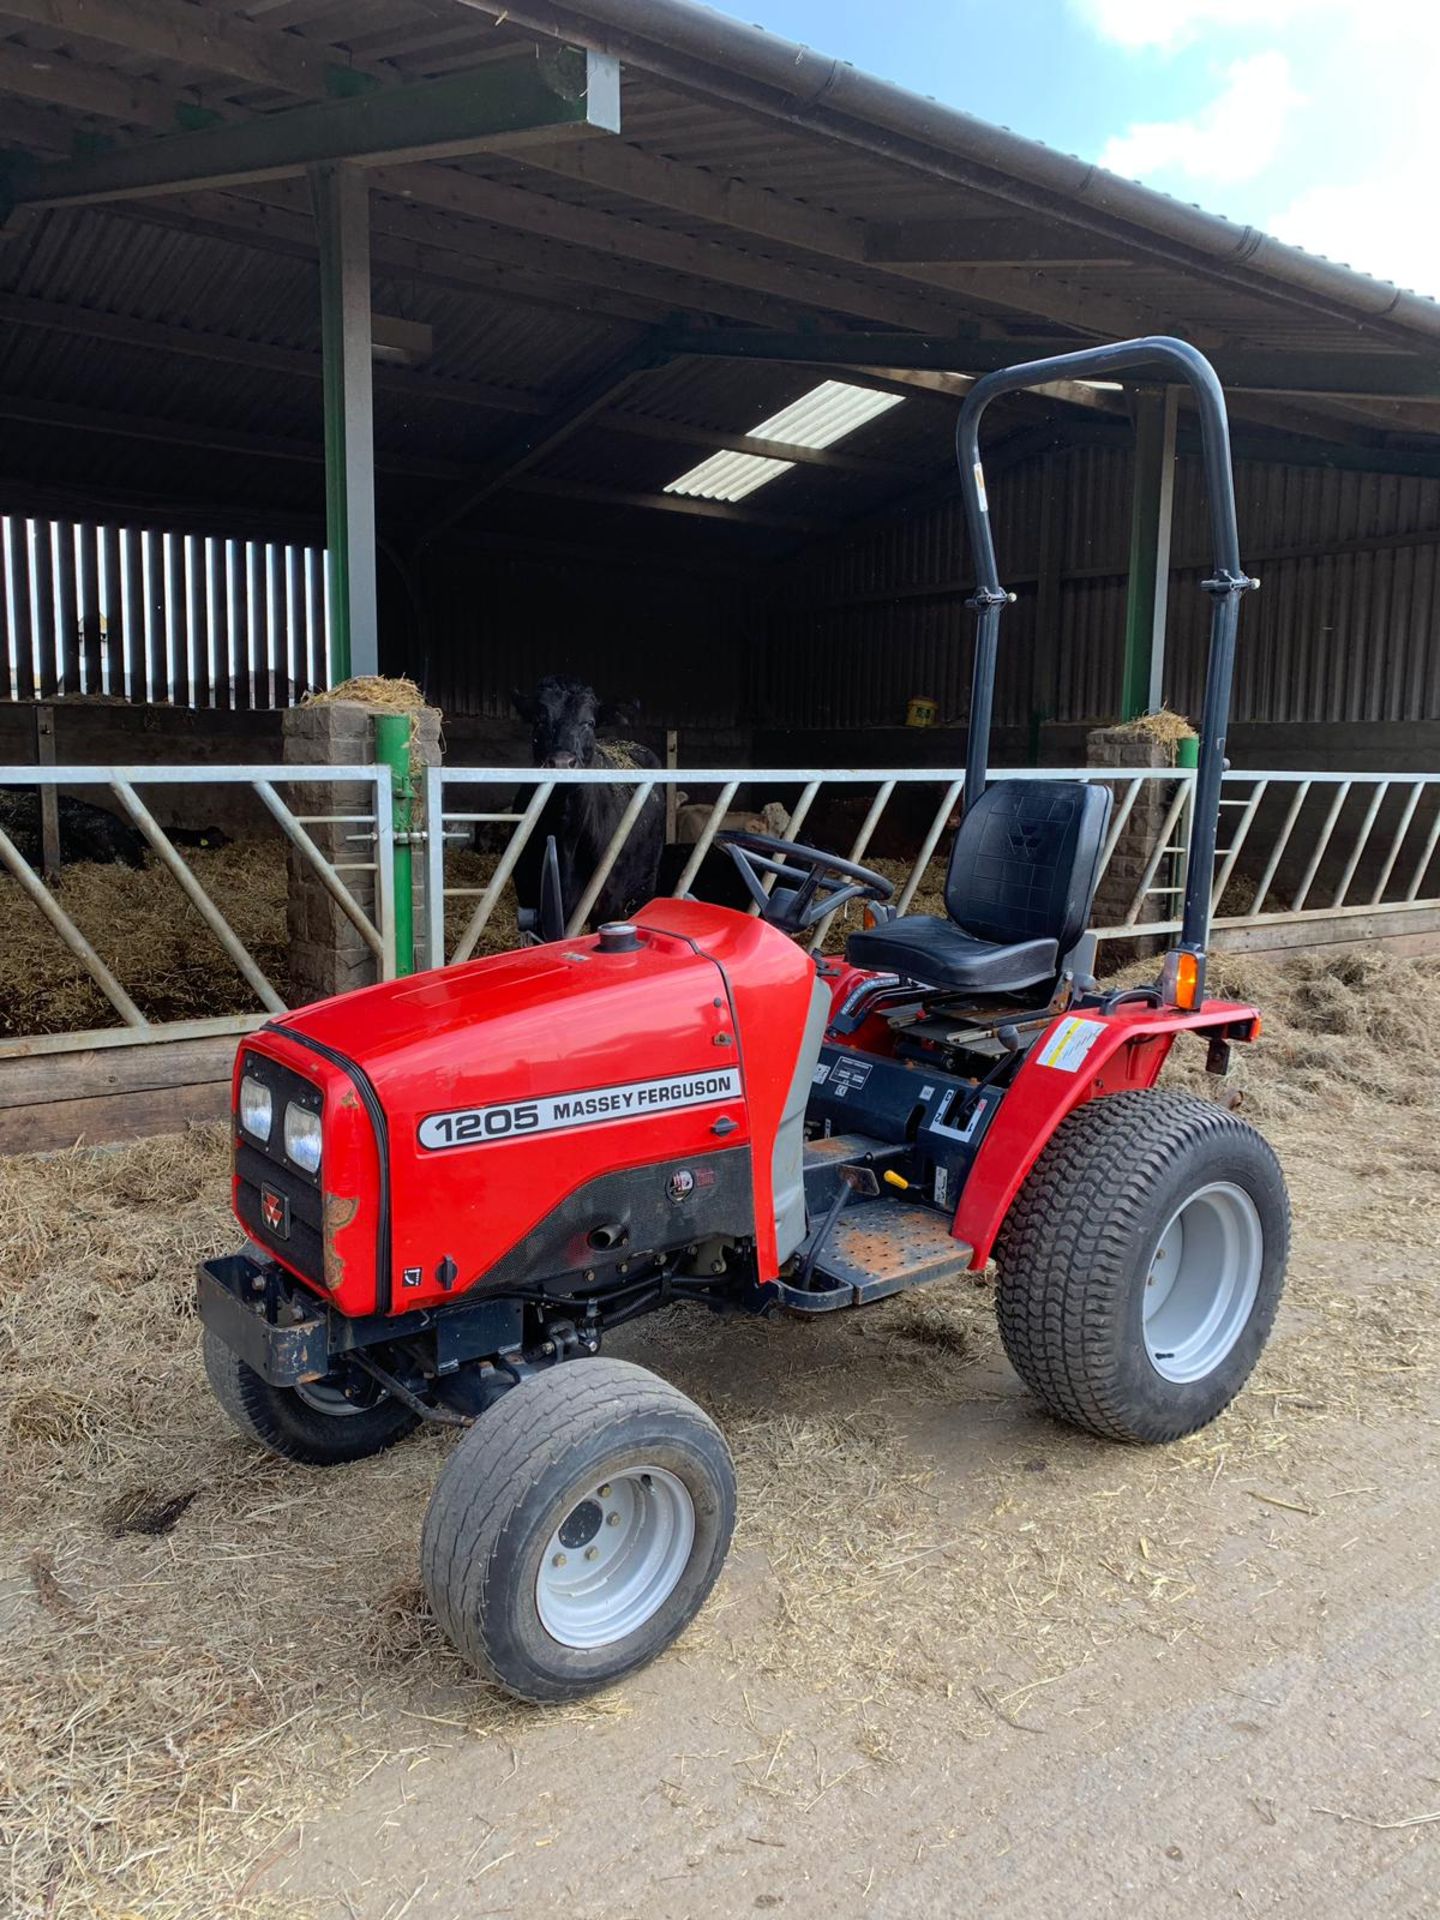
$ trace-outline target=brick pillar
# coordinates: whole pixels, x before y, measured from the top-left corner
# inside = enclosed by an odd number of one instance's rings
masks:
[[[376,982],[380,977],[379,959],[324,887],[308,858],[291,845],[287,855],[288,887],[287,915],[288,967],[292,1000],[298,1005]],[[374,765],[374,708],[355,700],[305,704],[288,710],[284,717],[284,761],[307,765]],[[371,810],[373,789],[350,782],[320,782],[290,789],[286,797],[294,812],[307,816],[364,815]],[[319,850],[336,865],[375,860],[375,844],[366,835],[364,823],[339,821],[307,827]],[[440,712],[432,707],[416,711],[411,760],[416,773],[413,827],[417,832],[425,827],[421,770],[440,761]],[[375,873],[349,870],[339,876],[372,921],[376,911]],[[414,862],[417,890],[423,871],[423,859]],[[421,921],[417,894],[416,921]]]
[[[1152,859],[1173,793],[1171,782],[1149,780],[1142,786],[1097,893],[1091,924],[1101,926],[1121,921]],[[1092,729],[1087,735],[1087,765],[1120,769],[1163,768],[1173,765],[1173,746],[1129,725]],[[1178,906],[1178,897],[1155,894],[1142,903],[1140,920],[1168,917]],[[1166,942],[1153,936],[1136,942],[1141,955],[1159,952]],[[1156,886],[1173,884],[1164,862],[1154,878]],[[1123,802],[1125,787],[1115,788],[1117,807]]]

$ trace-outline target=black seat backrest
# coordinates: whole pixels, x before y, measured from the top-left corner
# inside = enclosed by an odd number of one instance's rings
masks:
[[[971,935],[1005,946],[1036,938],[1055,938],[1063,956],[1087,928],[1113,796],[1103,784],[1017,779],[995,781],[963,817],[957,832],[946,879],[945,900],[952,919]]]

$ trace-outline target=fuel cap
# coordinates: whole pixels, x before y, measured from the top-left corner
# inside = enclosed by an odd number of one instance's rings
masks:
[[[609,922],[601,925],[598,931],[598,950],[603,953],[627,953],[637,951],[641,945],[635,925],[628,922]]]

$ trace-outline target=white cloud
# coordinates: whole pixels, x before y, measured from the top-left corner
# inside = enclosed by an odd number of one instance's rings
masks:
[[[1368,175],[1348,184],[1318,185],[1304,190],[1261,224],[1276,237],[1380,279],[1433,296],[1440,296],[1440,226],[1429,210],[1396,193],[1396,183],[1388,174]],[[1429,181],[1440,177],[1440,144],[1438,140],[1429,164]],[[1428,200],[1428,182],[1421,190]]]
[[[1375,10],[1368,0],[1073,0],[1073,4],[1097,33],[1130,49],[1155,48],[1171,51],[1190,44],[1207,34],[1260,33],[1282,31],[1304,22],[1322,26],[1321,16],[1333,16],[1322,24],[1330,30],[1336,15],[1356,21],[1373,16]],[[1432,0],[1378,0],[1382,10],[1419,14],[1434,4]]]
[[[1289,62],[1283,53],[1272,50],[1234,61],[1225,72],[1223,89],[1197,113],[1187,118],[1132,124],[1124,134],[1110,138],[1100,155],[1100,166],[1134,179],[1169,174],[1224,186],[1256,178],[1274,162],[1301,97],[1292,82]]]
[[[1440,0],[1068,0],[1071,7],[1129,69],[1127,77],[1194,99],[1196,64],[1211,75],[1215,96],[1186,117],[1133,124],[1106,143],[1101,164],[1163,190],[1185,192],[1214,208],[1217,188],[1225,189],[1222,211],[1299,246],[1405,287],[1440,297],[1440,223],[1433,205],[1440,168],[1440,119],[1433,96],[1440,67]]]

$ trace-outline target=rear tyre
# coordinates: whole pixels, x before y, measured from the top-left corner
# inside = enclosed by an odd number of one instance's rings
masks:
[[[433,1611],[445,1634],[481,1675],[526,1701],[551,1702],[582,1698],[646,1664],[671,1644],[695,1616],[716,1581],[729,1546],[735,1515],[735,1473],[724,1439],[710,1418],[669,1384],[637,1365],[605,1359],[563,1363],[515,1387],[476,1423],[450,1457],[432,1496],[422,1532],[421,1575]]]
[[[245,1363],[208,1327],[202,1336],[205,1370],[218,1402],[239,1431],[280,1457],[316,1465],[344,1464],[379,1453],[409,1435],[420,1422],[415,1412],[384,1396],[371,1406],[359,1406],[346,1399],[338,1386],[328,1381],[291,1389],[273,1387]]]
[[[1054,1416],[1108,1439],[1145,1443],[1171,1442],[1210,1423],[1242,1389],[1268,1339],[1282,1292],[1289,1237],[1289,1205],[1281,1169],[1268,1141],[1228,1111],[1187,1093],[1162,1090],[1105,1096],[1078,1109],[1060,1124],[1013,1203],[996,1244],[998,1321],[1006,1352],[1020,1377]]]

